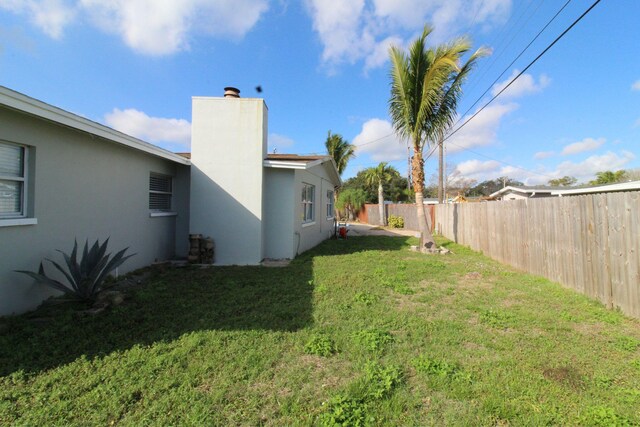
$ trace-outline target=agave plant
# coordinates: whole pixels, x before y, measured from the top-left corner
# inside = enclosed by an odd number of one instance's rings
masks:
[[[48,276],[45,272],[43,262],[41,262],[37,273],[29,271],[20,270],[16,271],[28,275],[38,281],[75,298],[87,301],[94,300],[97,294],[103,289],[105,280],[110,272],[118,267],[135,254],[125,256],[126,248],[120,251],[111,258],[111,254],[106,253],[109,238],[101,244],[98,239],[89,249],[88,239],[85,243],[81,260],[78,260],[78,245],[76,240],[71,254],[58,250],[63,256],[66,264],[66,269],[58,263],[45,257],[55,268],[65,276],[68,284],[63,283]]]

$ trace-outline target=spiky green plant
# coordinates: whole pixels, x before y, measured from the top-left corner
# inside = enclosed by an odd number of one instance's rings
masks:
[[[60,272],[64,275],[68,283],[66,284],[50,277],[45,273],[43,262],[41,262],[37,273],[18,269],[17,272],[25,274],[33,278],[38,282],[47,285],[68,295],[81,300],[88,301],[94,300],[96,296],[104,287],[104,281],[110,273],[135,254],[125,256],[126,248],[118,252],[111,259],[111,254],[106,253],[109,239],[107,238],[101,245],[98,239],[89,249],[88,239],[85,243],[81,260],[78,260],[78,245],[76,240],[70,255],[58,249],[57,251],[63,255],[66,266],[66,270],[62,265],[51,259],[45,258]]]

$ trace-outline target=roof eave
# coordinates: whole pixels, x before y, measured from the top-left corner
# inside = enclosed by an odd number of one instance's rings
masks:
[[[111,142],[122,145],[178,163],[185,165],[190,165],[190,161],[181,156],[120,132],[108,127],[27,96],[4,87],[0,86],[0,104],[17,111],[27,114],[64,126],[91,134],[105,139]]]

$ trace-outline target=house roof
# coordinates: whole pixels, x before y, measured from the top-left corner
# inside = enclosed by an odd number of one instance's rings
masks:
[[[327,155],[308,155],[286,154],[267,154],[266,160],[265,158],[262,166],[266,167],[288,169],[296,169],[307,170],[318,165],[324,164],[328,166],[329,172],[332,175],[341,183],[341,181],[334,161],[332,157]],[[187,159],[191,159],[191,153],[185,153],[175,153]]]
[[[540,193],[552,194],[552,191],[560,189],[559,187],[537,186],[513,186],[509,185],[493,193],[489,197],[489,199],[494,199],[506,193],[511,192],[525,193],[529,194]]]
[[[591,186],[578,187],[574,188],[558,189],[551,194],[560,196],[567,195],[574,195],[606,192],[627,191],[640,190],[640,180],[638,181],[630,181],[626,182]]]
[[[325,155],[307,155],[285,154],[268,154],[263,163],[264,167],[288,169],[298,169],[307,170],[319,165],[326,165],[328,172],[337,182],[341,184],[341,180],[334,160],[331,156]]]
[[[640,181],[630,181],[628,182],[600,185],[591,185],[576,187],[562,187],[540,186],[507,186],[491,194],[488,199],[494,199],[508,192],[514,192],[530,194],[547,194],[551,196],[556,196],[575,195],[597,193],[623,191],[627,191],[640,190]]]
[[[107,141],[125,146],[159,157],[185,165],[189,165],[190,161],[184,157],[166,150],[103,125],[20,93],[0,85],[0,105],[16,111],[48,121],[59,125],[78,130],[103,138]]]
[[[285,160],[304,162],[320,160],[326,159],[331,157],[324,155],[308,155],[286,154],[277,154],[267,154],[267,160]]]

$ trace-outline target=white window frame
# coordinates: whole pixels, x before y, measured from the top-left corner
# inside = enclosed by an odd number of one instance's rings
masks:
[[[160,173],[150,172],[149,177],[149,205],[150,217],[174,216],[178,214],[173,211],[173,191],[174,181],[172,176]],[[158,209],[154,209],[151,205],[151,199],[153,194],[168,196],[168,202],[169,206],[166,208]],[[152,188],[152,183],[151,181],[153,177],[168,180],[169,191],[165,191]]]
[[[302,213],[302,225],[313,224],[315,221],[315,185],[309,184],[303,182],[302,191],[301,201]],[[309,208],[310,214],[309,218],[307,215],[308,211],[307,208]],[[312,193],[309,195],[309,191]]]
[[[333,219],[335,215],[334,200],[334,190],[327,190],[327,219]]]
[[[6,223],[2,225],[22,225],[22,223],[16,223],[16,221],[27,217],[27,203],[28,197],[26,193],[28,190],[28,179],[29,175],[28,164],[29,166],[28,157],[29,150],[26,146],[5,141],[0,141],[0,144],[12,146],[20,148],[22,151],[22,176],[18,176],[0,175],[0,180],[18,182],[20,186],[20,211],[13,213],[0,213],[0,220]]]

